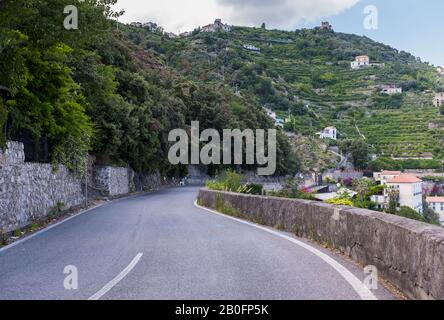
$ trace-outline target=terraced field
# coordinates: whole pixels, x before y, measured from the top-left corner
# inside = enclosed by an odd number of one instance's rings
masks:
[[[442,147],[444,134],[442,130],[438,129],[429,130],[428,126],[430,122],[434,121],[438,115],[437,108],[433,107],[427,107],[419,109],[379,110],[378,111],[360,119],[356,119],[356,124],[369,143],[376,147],[382,154],[390,156],[405,157],[418,157],[431,152],[436,148]],[[358,133],[354,126],[351,119],[344,119],[336,122],[336,126],[345,134],[349,137],[358,137]]]

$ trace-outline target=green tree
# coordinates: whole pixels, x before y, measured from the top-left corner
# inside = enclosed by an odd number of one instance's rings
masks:
[[[353,182],[353,187],[359,195],[359,199],[362,203],[363,202],[367,200],[370,189],[374,184],[372,180],[368,178],[361,178],[363,179],[358,179]]]
[[[424,209],[423,216],[426,222],[431,224],[439,226],[441,225],[440,221],[440,217],[438,213],[436,213],[433,209],[429,207],[428,203],[424,201],[423,205]]]
[[[48,151],[51,161],[64,163],[69,169],[81,170],[84,166],[83,158],[89,149],[92,132],[91,122],[84,112],[88,104],[79,92],[79,85],[72,79],[71,56],[81,48],[91,48],[98,43],[109,29],[110,23],[108,18],[116,15],[110,8],[117,0],[95,0],[77,4],[82,13],[79,17],[79,30],[66,30],[63,25],[63,10],[65,6],[72,4],[69,0],[12,0],[1,4],[0,19],[0,84],[4,82],[11,89],[12,97],[6,100],[2,105],[0,118],[5,120],[7,112],[10,120],[8,124],[9,134],[12,139],[34,141],[34,160],[46,160]],[[0,140],[5,141],[3,135]]]
[[[361,139],[355,140],[347,140],[343,141],[340,145],[342,152],[349,154],[352,162],[356,169],[366,169],[368,166],[370,158],[370,150],[368,145],[365,141]]]
[[[386,208],[386,212],[392,214],[396,214],[397,212],[397,206],[399,198],[399,190],[393,187],[389,187],[386,191],[388,196],[388,207]]]
[[[422,222],[426,222],[426,221],[423,216],[414,210],[409,207],[403,206],[401,206],[399,211],[395,214],[399,216],[400,216],[414,220],[420,221]]]

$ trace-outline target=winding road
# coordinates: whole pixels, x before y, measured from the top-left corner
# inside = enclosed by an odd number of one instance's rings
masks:
[[[0,249],[0,299],[121,299],[228,300],[327,299],[352,300],[366,298],[387,299],[395,298],[380,284],[377,290],[357,289],[366,275],[363,270],[347,259],[304,240],[274,230],[253,225],[214,213],[196,206],[197,188],[185,187],[171,189],[111,202],[77,216],[54,227],[40,232],[32,237],[13,246]],[[78,287],[73,289],[74,279],[66,289],[67,278],[71,279],[77,275]]]

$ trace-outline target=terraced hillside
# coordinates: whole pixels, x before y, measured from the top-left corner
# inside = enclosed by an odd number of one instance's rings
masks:
[[[432,153],[437,158],[444,157],[444,131],[439,129],[429,129],[429,123],[441,117],[438,109],[432,105],[433,92],[444,90],[444,79],[438,75],[434,67],[407,53],[373,41],[369,38],[323,30],[299,30],[292,32],[254,28],[234,27],[232,32],[204,33],[196,30],[188,37],[170,38],[159,33],[152,33],[140,28],[126,27],[125,31],[134,42],[150,50],[168,65],[178,70],[181,74],[194,80],[218,83],[260,107],[267,107],[290,119],[284,130],[315,137],[316,132],[328,125],[335,125],[339,130],[342,138],[365,138],[374,148],[377,153],[395,157],[421,157]],[[350,63],[357,55],[368,55],[374,66],[358,70],[351,70]],[[403,87],[403,93],[390,96],[381,94],[381,87],[393,84]],[[254,51],[243,46],[257,47]]]
[[[417,109],[417,108],[394,110],[381,110],[377,112],[373,112],[355,121],[352,119],[344,119],[340,121],[335,121],[335,125],[348,137],[358,137],[359,133],[355,126],[357,126],[368,142],[376,147],[380,154],[389,156],[406,157],[428,157],[427,153],[434,152],[439,154],[439,142],[443,135],[442,129],[429,129],[427,125],[436,118],[436,108],[427,107]]]

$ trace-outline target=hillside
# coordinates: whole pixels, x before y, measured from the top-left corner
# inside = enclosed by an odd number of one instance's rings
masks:
[[[432,105],[433,91],[443,91],[444,79],[438,75],[434,67],[407,53],[373,41],[369,38],[317,29],[291,32],[241,27],[233,27],[232,31],[208,33],[195,30],[190,36],[171,38],[163,34],[127,25],[123,30],[135,44],[149,50],[166,64],[188,79],[221,85],[253,104],[275,110],[282,116],[292,119],[284,129],[297,133],[311,136],[328,125],[336,125],[342,138],[352,139],[364,137],[377,153],[384,156],[403,157],[422,157],[431,153],[437,158],[443,157],[444,132],[438,128],[429,130],[429,123],[440,117],[438,108]],[[350,64],[357,55],[368,55],[372,63],[385,64],[352,71]],[[403,93],[391,96],[380,94],[381,87],[390,84],[402,85]],[[247,50],[243,45],[250,45],[255,51]]]
[[[268,129],[275,126],[260,107],[216,82],[206,82],[187,76],[167,61],[161,51],[151,50],[130,41],[125,33],[116,30],[115,18],[120,14],[111,10],[116,0],[91,1],[79,3],[78,8],[81,13],[78,29],[65,28],[60,14],[69,2],[68,0],[53,0],[0,2],[0,88],[9,88],[0,92],[0,147],[5,149],[7,139],[24,143],[26,161],[59,163],[81,175],[85,172],[87,155],[92,154],[99,165],[129,166],[138,172],[145,173],[157,172],[164,176],[184,176],[188,172],[186,166],[172,165],[168,159],[168,153],[172,143],[167,139],[172,130],[180,128],[190,131],[191,121],[199,120],[201,130],[212,128],[219,130],[230,128]],[[277,138],[277,176],[297,172],[298,162],[284,133],[279,132]],[[217,165],[208,167],[210,174],[226,168]],[[252,171],[257,166],[249,165],[241,167]]]

